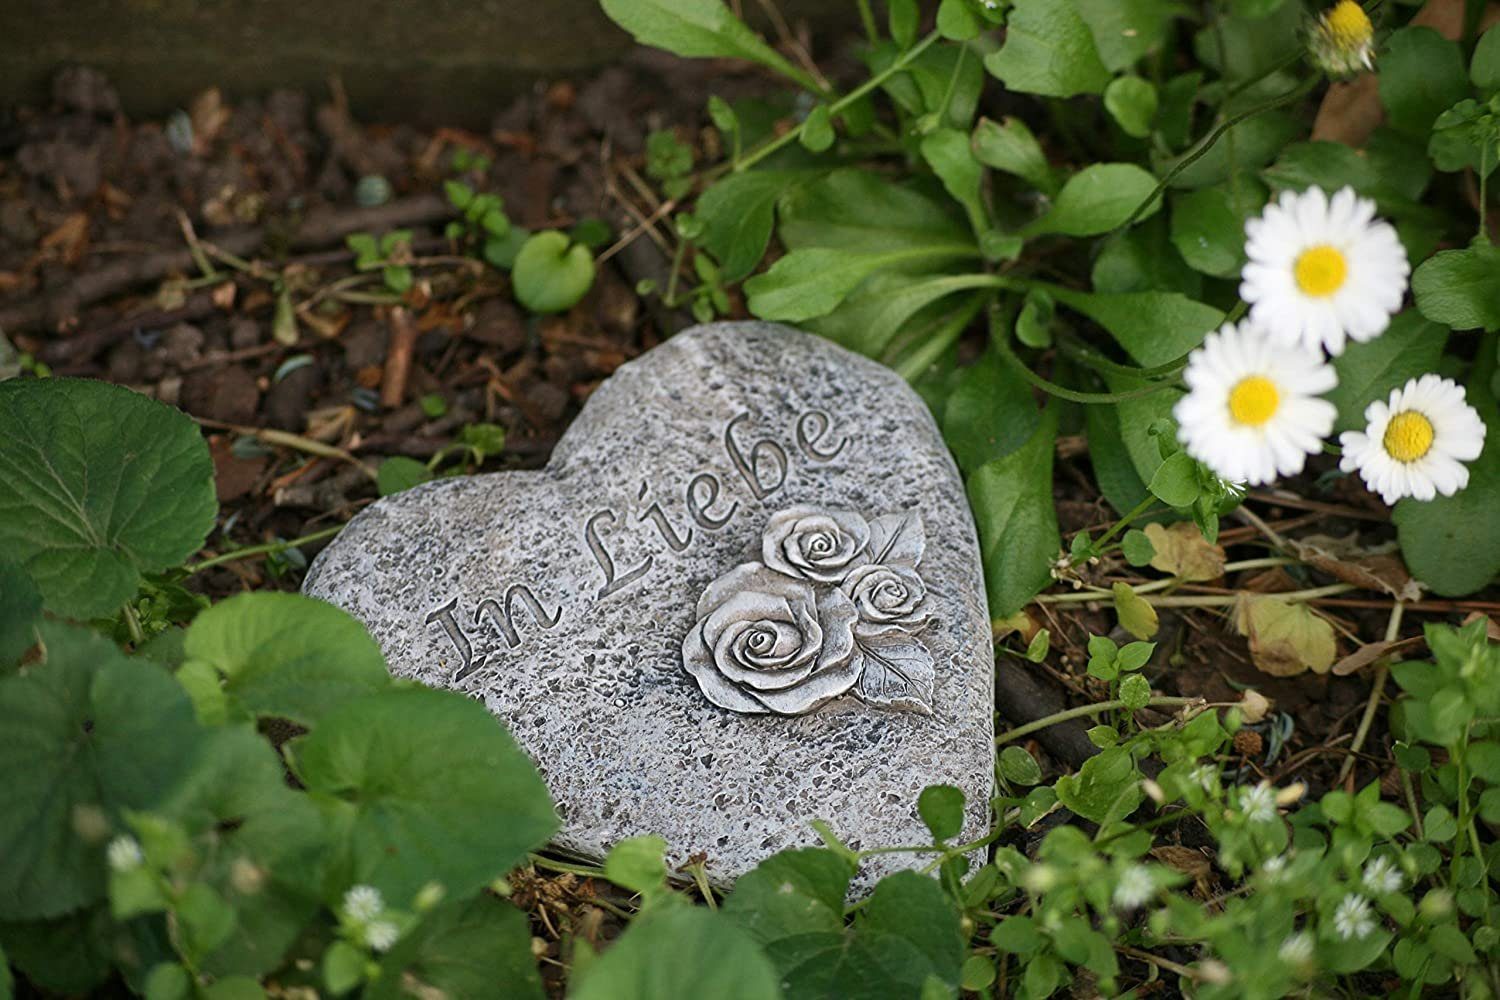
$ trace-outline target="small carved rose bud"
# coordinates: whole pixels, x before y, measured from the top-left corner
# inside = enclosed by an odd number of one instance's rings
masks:
[[[849,569],[865,559],[871,529],[865,518],[855,512],[830,510],[807,506],[795,506],[776,513],[770,518],[763,535],[762,556],[765,565],[774,570],[797,578],[832,584],[842,581]]]
[[[850,596],[863,620],[878,623],[912,622],[919,617],[917,612],[925,596],[925,587],[918,574],[904,567],[867,564],[852,569],[840,587]]]
[[[807,582],[777,573],[758,562],[738,566],[709,585],[697,604],[698,620],[683,642],[684,663],[710,701],[723,708],[746,713],[800,714],[849,691],[859,679],[861,662],[854,654],[853,627],[859,615],[849,597],[836,588],[817,590]]]

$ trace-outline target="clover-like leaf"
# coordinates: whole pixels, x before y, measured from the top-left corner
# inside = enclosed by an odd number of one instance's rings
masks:
[[[26,673],[0,681],[0,717],[6,720],[0,743],[0,768],[7,776],[5,806],[0,811],[0,920],[31,920],[58,916],[102,898],[105,891],[104,843],[120,827],[124,810],[150,809],[174,789],[194,765],[201,738],[187,694],[157,664],[128,658],[102,636],[54,621],[40,625],[45,661]]]
[[[74,618],[100,617],[115,610],[135,593],[141,574],[175,567],[199,548],[213,524],[217,509],[210,452],[192,421],[182,413],[125,388],[87,380],[47,379],[0,381],[0,550],[19,561],[40,591],[47,609]]]
[[[582,299],[593,285],[596,270],[592,255],[586,246],[571,242],[566,234],[554,229],[530,235],[516,255],[512,269],[512,280],[516,296],[522,305],[536,313],[564,312]]]

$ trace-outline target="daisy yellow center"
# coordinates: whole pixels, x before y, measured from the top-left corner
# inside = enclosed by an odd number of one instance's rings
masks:
[[[1414,410],[1407,410],[1393,416],[1388,424],[1383,437],[1383,449],[1395,460],[1405,463],[1417,461],[1430,452],[1434,439],[1434,429],[1430,420],[1423,414]]]
[[[1373,33],[1373,26],[1365,12],[1359,4],[1353,0],[1342,0],[1324,15],[1328,32],[1337,43],[1349,47],[1361,45],[1369,41]]]
[[[1253,375],[1240,380],[1230,391],[1228,403],[1231,416],[1239,424],[1255,427],[1263,426],[1276,414],[1280,404],[1280,394],[1275,384],[1265,376]]]
[[[1304,294],[1315,297],[1324,297],[1334,294],[1344,285],[1348,270],[1347,261],[1342,251],[1325,244],[1311,247],[1298,256],[1294,265],[1294,276],[1297,286]]]

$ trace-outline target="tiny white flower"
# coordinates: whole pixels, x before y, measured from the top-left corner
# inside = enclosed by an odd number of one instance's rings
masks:
[[[1241,298],[1251,306],[1250,317],[1281,343],[1340,354],[1347,340],[1368,341],[1382,333],[1402,303],[1411,267],[1393,226],[1374,217],[1375,204],[1345,187],[1330,198],[1322,188],[1311,187],[1301,194],[1286,191],[1246,225],[1248,262],[1242,271]]]
[[[362,922],[372,921],[381,914],[384,908],[383,899],[378,889],[368,885],[356,885],[347,891],[343,900],[343,909],[346,916],[352,920]]]
[[[1292,934],[1285,939],[1278,949],[1278,957],[1289,964],[1300,965],[1307,963],[1312,958],[1314,950],[1314,939],[1310,933],[1304,931]]]
[[[364,932],[364,941],[369,948],[376,952],[384,952],[394,945],[400,935],[399,930],[395,924],[389,921],[378,920],[368,924]]]
[[[1349,894],[1339,903],[1334,916],[1334,927],[1339,936],[1344,939],[1363,939],[1375,929],[1375,920],[1372,914],[1369,901],[1357,894]]]
[[[1113,895],[1114,905],[1122,910],[1132,910],[1141,906],[1151,899],[1156,890],[1155,882],[1149,869],[1142,865],[1136,864],[1129,867],[1120,874]]]
[[[1470,471],[1463,463],[1479,458],[1484,446],[1487,427],[1474,408],[1466,403],[1465,388],[1435,374],[1425,374],[1392,391],[1387,401],[1372,401],[1365,411],[1366,431],[1347,431],[1339,437],[1343,452],[1340,465],[1345,471],[1358,471],[1368,488],[1379,493],[1387,505],[1407,496],[1426,502],[1437,495],[1450,496],[1467,486]]]
[[[1308,455],[1321,451],[1323,438],[1331,432],[1337,413],[1333,404],[1317,397],[1337,385],[1336,372],[1320,355],[1304,348],[1280,346],[1258,326],[1248,322],[1209,334],[1201,347],[1191,353],[1183,378],[1190,391],[1173,408],[1184,450],[1223,479],[1260,485],[1301,471]]]
[[[139,868],[145,859],[139,842],[129,835],[121,835],[113,839],[106,848],[107,862],[112,870],[123,873]]]
[[[1207,792],[1212,792],[1217,784],[1219,773],[1218,768],[1212,765],[1204,764],[1193,769],[1187,776],[1189,781],[1200,786]]]
[[[1363,70],[1373,70],[1373,26],[1367,14],[1355,0],[1341,0],[1319,17],[1312,30],[1309,47],[1315,62],[1334,76],[1348,76]]]
[[[1286,855],[1279,855],[1266,860],[1261,867],[1261,873],[1268,882],[1279,883],[1284,879],[1287,860]]]
[[[1251,788],[1242,790],[1240,801],[1240,807],[1247,820],[1252,823],[1265,823],[1274,821],[1277,817],[1275,790],[1265,781]]]
[[[1404,881],[1403,873],[1392,863],[1389,857],[1382,855],[1370,862],[1363,870],[1361,882],[1366,890],[1376,895],[1394,893],[1402,888]]]

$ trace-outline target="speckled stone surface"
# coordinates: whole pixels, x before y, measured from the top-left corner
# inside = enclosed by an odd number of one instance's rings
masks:
[[[396,674],[471,694],[502,719],[536,761],[564,816],[558,847],[599,858],[620,838],[652,832],[666,837],[674,863],[701,851],[714,881],[726,884],[774,851],[818,842],[808,822],[821,817],[855,848],[927,842],[915,808],[919,790],[934,782],[958,785],[969,795],[965,837],[982,835],[993,773],[993,658],[975,530],[958,473],[925,405],[895,373],[818,338],[771,323],[722,323],[690,329],[621,368],[595,392],[543,471],[503,473],[428,484],[368,507],[316,560],[303,589],[350,611],[370,628]],[[919,511],[927,539],[921,565],[930,622],[921,637],[935,664],[931,716],[840,696],[807,715],[739,714],[711,704],[683,666],[683,644],[705,586],[738,564],[759,558],[762,530],[773,513],[801,503],[876,514]],[[907,854],[880,857],[866,877],[918,862]]]

